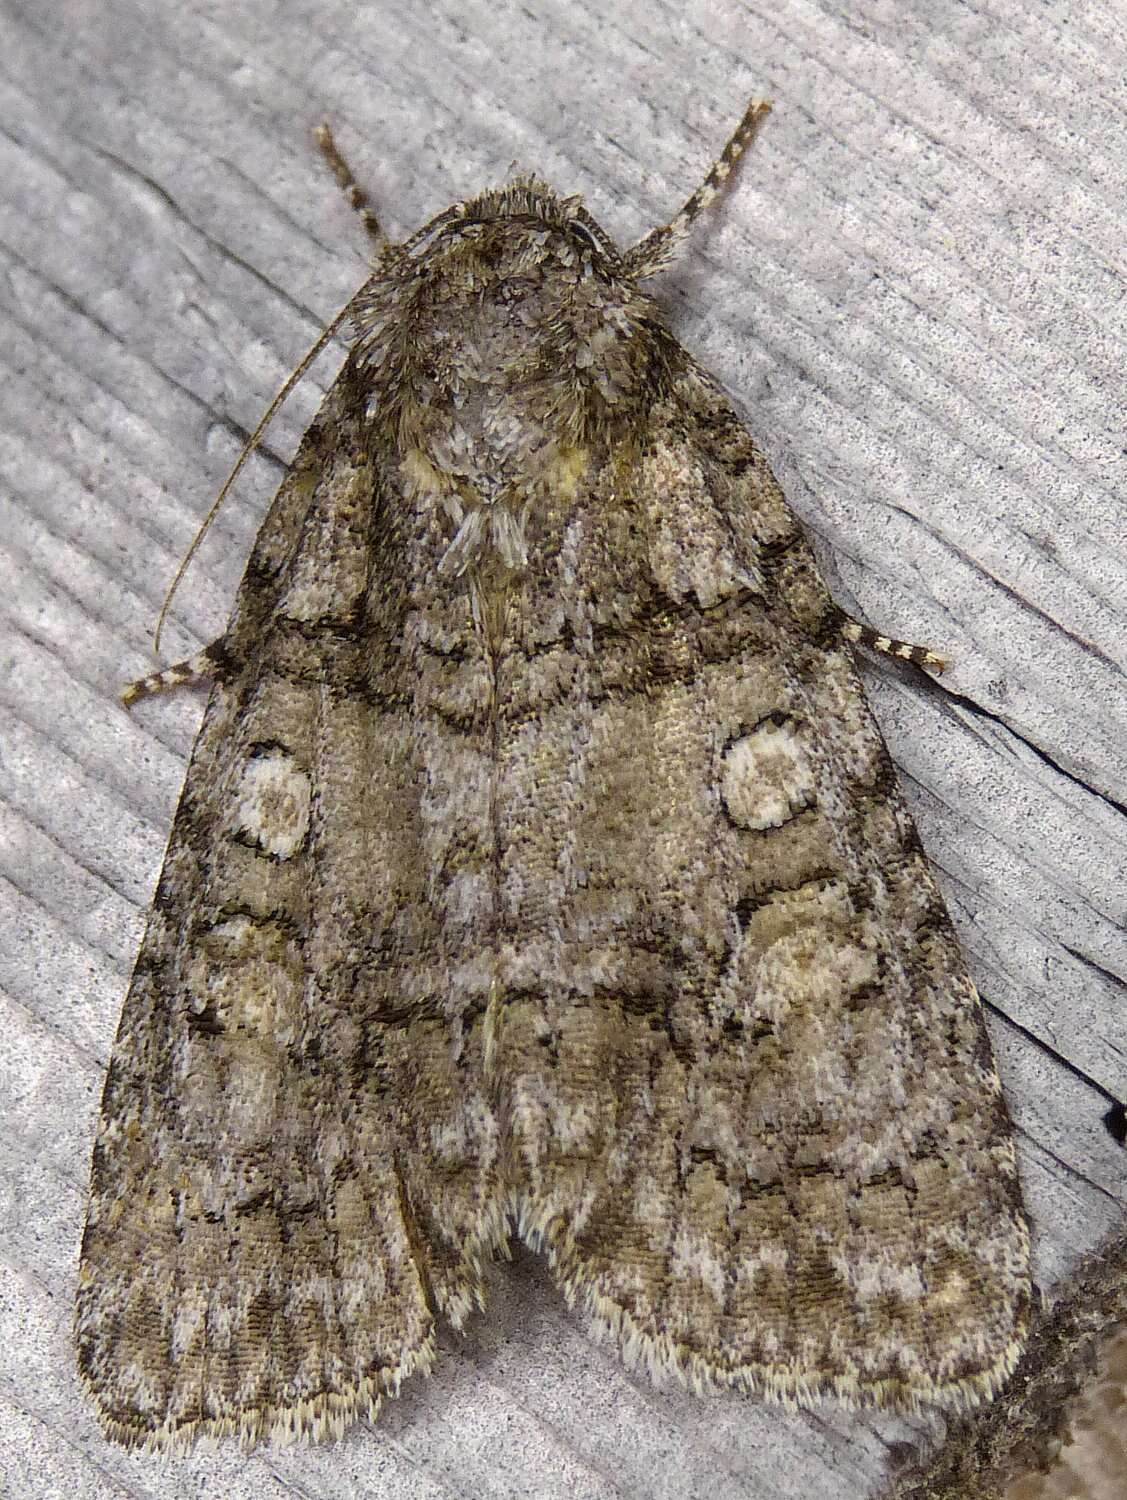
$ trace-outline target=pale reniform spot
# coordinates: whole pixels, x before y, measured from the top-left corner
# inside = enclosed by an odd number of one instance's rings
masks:
[[[749,733],[734,741],[725,753],[720,791],[727,811],[734,822],[749,829],[762,830],[778,827],[814,804],[815,788],[812,772],[798,728],[789,721],[780,724],[766,720]]]

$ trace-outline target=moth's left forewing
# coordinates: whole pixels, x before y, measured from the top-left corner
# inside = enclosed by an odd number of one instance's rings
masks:
[[[1012,1368],[1024,1337],[1030,1302],[1028,1246],[1010,1127],[977,993],[897,780],[811,549],[757,451],[722,395],[689,368],[678,388],[683,405],[706,415],[704,431],[721,436],[711,490],[743,549],[750,548],[765,583],[765,602],[779,631],[779,679],[788,683],[784,712],[743,730],[726,752],[721,791],[724,821],[738,837],[767,847],[804,823],[823,864],[791,891],[785,860],[769,891],[757,888],[739,937],[751,960],[747,995],[759,1016],[773,1009],[795,1027],[789,1110],[802,1124],[793,1137],[814,1223],[844,1211],[837,1234],[814,1230],[810,1256],[833,1267],[833,1287],[858,1334],[852,1358],[860,1391],[961,1403],[992,1393]]]
[[[808,546],[759,453],[714,384],[675,355],[629,472],[596,463],[543,553],[529,597],[543,624],[514,641],[506,661],[510,729],[499,741],[500,830],[514,856],[504,894],[509,996],[498,1031],[496,1083],[510,1113],[522,1230],[548,1251],[560,1282],[634,1358],[697,1382],[730,1381],[795,1400],[826,1392],[868,1401],[972,1401],[994,1389],[1015,1360],[1028,1305],[1027,1247],[1007,1121],[977,999]],[[550,614],[566,621],[551,640]]]

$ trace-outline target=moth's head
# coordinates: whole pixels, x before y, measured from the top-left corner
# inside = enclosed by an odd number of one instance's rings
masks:
[[[612,240],[582,205],[579,196],[559,197],[547,184],[531,175],[449,207],[389,254],[400,266],[427,269],[448,277],[461,263],[481,274],[492,267],[499,278],[520,273],[534,266],[564,272],[587,263],[607,276],[622,273],[622,256]]]

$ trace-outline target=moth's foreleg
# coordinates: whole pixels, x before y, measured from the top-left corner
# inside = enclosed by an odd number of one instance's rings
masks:
[[[224,637],[222,637],[192,657],[129,684],[121,693],[121,702],[128,708],[141,699],[184,686],[211,682],[229,675],[231,667],[231,656]]]
[[[722,191],[736,164],[753,139],[762,121],[770,111],[770,103],[753,98],[739,124],[701,183],[673,219],[651,231],[625,253],[623,264],[630,273],[641,280],[664,269],[671,263],[686,240],[695,222]]]
[[[350,205],[360,218],[366,232],[378,250],[383,251],[387,246],[388,241],[376,215],[371,208],[369,195],[358,184],[353,173],[337,147],[328,123],[323,123],[313,129],[313,136]]]

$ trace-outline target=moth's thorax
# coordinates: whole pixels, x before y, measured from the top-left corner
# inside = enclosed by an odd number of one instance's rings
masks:
[[[539,185],[527,182],[484,195],[386,261],[363,294],[356,354],[368,394],[368,414],[375,427],[395,429],[404,485],[417,496],[424,493],[439,503],[455,525],[447,567],[461,573],[486,546],[510,569],[525,562],[525,521],[529,505],[551,492],[561,499],[593,452],[620,438],[625,423],[635,422],[652,380],[654,305],[621,270],[615,248],[572,200],[559,200]]]

